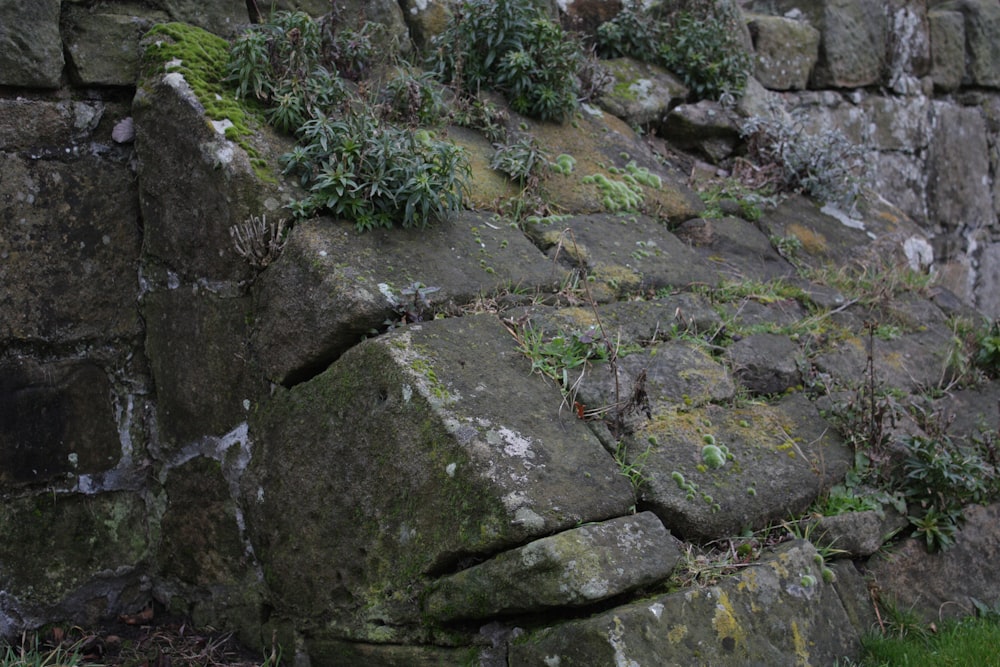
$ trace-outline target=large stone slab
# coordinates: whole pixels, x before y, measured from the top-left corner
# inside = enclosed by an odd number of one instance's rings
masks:
[[[350,224],[322,218],[299,224],[292,232],[281,258],[259,277],[255,288],[256,322],[253,347],[268,378],[289,385],[316,374],[362,338],[403,319],[396,305],[402,304],[422,319],[432,319],[435,312],[507,291],[534,293],[556,291],[564,278],[566,270],[546,258],[519,230],[485,215],[467,212],[426,229],[391,229],[358,234]],[[402,293],[416,283],[438,290],[427,295],[427,306]]]
[[[637,294],[665,287],[688,285],[692,283],[717,284],[718,280],[693,251],[668,230],[666,226],[645,215],[603,215],[578,216],[530,225],[527,232],[546,253],[571,268],[577,268],[586,276],[593,298],[602,302],[627,294]]]
[[[678,78],[662,67],[628,58],[619,58],[605,61],[601,63],[614,78],[614,83],[599,97],[599,104],[603,109],[636,127],[661,124],[672,107],[685,101],[688,93],[687,89]]]
[[[59,29],[60,11],[60,0],[9,0],[0,7],[0,85],[42,88],[59,88],[64,61]]]
[[[953,0],[935,8],[940,11],[960,11],[964,18],[966,65],[963,83],[969,85],[994,88],[1000,88],[1000,6],[989,0]]]
[[[915,612],[929,622],[939,622],[942,617],[956,617],[975,614],[974,599],[993,608],[1000,600],[1000,585],[993,565],[1000,556],[1000,503],[987,506],[970,506],[963,512],[967,521],[955,537],[955,545],[946,551],[929,554],[922,539],[911,538],[899,543],[882,557],[869,561],[869,568],[880,588],[882,597],[901,608]]]
[[[932,49],[932,65],[930,74],[936,90],[943,92],[950,92],[956,90],[961,86],[965,72],[965,26],[963,14],[957,11],[943,11],[936,9],[928,12]]]
[[[425,600],[425,608],[429,617],[445,622],[460,619],[484,619],[502,615],[535,613],[554,609],[586,606],[657,582],[668,577],[681,555],[679,542],[671,537],[655,515],[645,512],[637,515],[587,525],[537,540],[525,546],[498,555],[485,562],[438,580]]]
[[[70,4],[65,13],[63,20],[63,35],[69,60],[71,77],[79,85],[133,86],[138,79],[141,56],[139,42],[141,35],[152,27],[154,23],[168,20],[167,13],[152,11],[137,5],[115,6],[112,11],[97,12]]]
[[[140,321],[134,303],[139,289],[137,275],[140,235],[137,223],[139,213],[131,176],[125,166],[90,155],[71,157],[67,163],[0,153],[0,230],[0,282],[6,287],[0,294],[0,341],[46,341],[53,343],[128,337],[140,331]]]
[[[411,325],[356,345],[320,375],[259,404],[252,417],[253,460],[242,484],[248,528],[258,557],[267,564],[267,578],[277,614],[299,624],[323,617],[323,636],[397,642],[404,634],[401,623],[418,621],[417,597],[426,578],[444,575],[469,558],[482,558],[585,522],[624,516],[634,501],[629,481],[582,421],[558,418],[562,398],[551,382],[530,374],[530,366],[503,325],[494,316],[478,315]]]
[[[33,630],[51,618],[92,626],[102,619],[127,611],[134,613],[148,601],[149,592],[141,588],[142,567],[149,556],[151,540],[147,523],[147,508],[139,494],[124,492],[106,493],[94,496],[79,494],[54,494],[47,492],[33,497],[6,498],[0,508],[0,636],[9,637],[24,630]]]
[[[779,548],[760,563],[715,586],[688,590],[620,606],[586,619],[570,621],[530,633],[512,642],[509,661],[513,665],[661,665],[665,666],[833,664],[845,658],[857,659],[861,652],[860,635],[852,625],[833,585],[825,583],[815,561],[816,550],[806,542],[793,542]]]
[[[852,462],[852,452],[820,417],[816,409],[802,394],[795,394],[773,405],[761,404],[725,408],[713,405],[665,414],[641,425],[627,441],[629,463],[639,467],[643,480],[640,493],[646,507],[656,513],[670,530],[686,539],[710,540],[736,534],[803,512],[823,489],[840,480]]]

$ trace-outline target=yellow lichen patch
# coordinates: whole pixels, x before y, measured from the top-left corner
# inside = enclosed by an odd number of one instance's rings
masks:
[[[641,283],[641,276],[624,265],[599,263],[594,266],[592,274],[597,281],[605,283],[612,292],[617,293],[627,292],[637,289]]]
[[[573,323],[577,327],[582,328],[586,328],[597,325],[599,321],[596,315],[592,308],[572,307],[568,307],[558,311],[559,315]]]
[[[688,627],[682,624],[673,626],[669,631],[667,635],[668,642],[671,644],[678,644],[685,638],[688,633]]]
[[[573,236],[566,233],[563,229],[556,230],[552,229],[541,233],[539,237],[543,248],[557,248],[556,252],[564,258],[568,258],[577,264],[586,264],[590,254],[586,246],[577,241]]]
[[[490,163],[494,149],[482,135],[464,128],[450,127],[448,131],[448,139],[465,150],[469,163],[472,176],[470,181],[476,185],[467,192],[466,207],[473,209],[493,209],[499,202],[519,195],[519,190],[513,182],[501,173],[491,168]]]
[[[798,239],[806,252],[813,255],[826,253],[828,249],[828,242],[825,236],[821,233],[806,227],[798,223],[792,223],[787,228],[787,232]]]
[[[738,645],[746,639],[746,633],[735,616],[731,602],[727,593],[720,589],[715,589],[717,600],[712,621],[712,625],[720,641],[730,637]]]
[[[758,588],[757,576],[755,571],[752,569],[748,569],[737,585],[737,590],[741,592],[756,592]]]
[[[810,657],[806,642],[795,620],[791,620],[791,629],[793,644],[793,648],[796,660],[796,665],[803,667],[807,667],[810,665],[809,658]]]

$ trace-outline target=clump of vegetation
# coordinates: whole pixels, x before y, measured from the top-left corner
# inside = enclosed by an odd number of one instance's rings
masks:
[[[390,82],[386,93],[392,103],[380,106],[361,96],[360,101],[350,101],[348,78],[360,75],[373,51],[367,30],[334,30],[329,21],[317,22],[302,12],[276,12],[267,23],[251,27],[232,45],[230,75],[239,95],[264,103],[268,121],[277,129],[297,135],[299,145],[281,158],[285,173],[296,175],[310,194],[290,207],[296,218],[306,218],[324,212],[351,220],[359,231],[399,224],[405,227],[423,227],[462,208],[471,168],[462,150],[454,144],[436,139],[430,131],[411,132],[391,121],[420,122],[432,117],[439,107],[429,80],[402,75]]]
[[[664,66],[679,75],[696,99],[730,99],[743,93],[752,60],[739,39],[740,18],[728,5],[700,0],[688,0],[680,3],[672,3],[671,8],[647,7],[645,3],[629,2],[616,17],[598,28],[598,53],[604,57],[627,56]]]
[[[768,186],[779,192],[801,192],[826,202],[852,209],[862,194],[868,179],[868,165],[863,147],[851,142],[836,128],[815,134],[808,132],[802,120],[758,117],[747,119],[740,131],[747,144],[747,155],[745,164],[752,167],[741,174],[753,187]]]
[[[531,3],[523,0],[466,0],[455,10],[444,31],[434,38],[428,64],[445,82],[453,82],[468,93],[475,94],[482,89],[496,90],[504,94],[515,111],[538,119],[560,121],[576,109],[579,90],[576,73],[582,59],[582,52],[578,44]]]

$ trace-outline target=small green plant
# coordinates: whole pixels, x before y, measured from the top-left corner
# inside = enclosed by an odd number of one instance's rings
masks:
[[[974,357],[974,364],[991,377],[1000,376],[1000,322],[995,321],[975,335],[975,341],[976,351]]]
[[[598,27],[597,36],[598,54],[607,58],[626,56],[662,65],[678,74],[697,99],[719,99],[740,95],[744,89],[752,60],[737,36],[740,18],[721,5],[696,2],[667,3],[670,7],[647,7],[646,3],[626,3],[616,17]]]
[[[347,87],[340,75],[357,76],[373,52],[367,30],[335,29],[329,19],[318,23],[302,12],[277,12],[264,24],[253,26],[236,40],[231,49],[230,77],[239,95],[265,103],[267,120],[277,129],[297,135],[298,145],[281,159],[285,174],[297,176],[309,195],[289,207],[295,218],[306,218],[324,212],[350,220],[359,231],[399,224],[405,227],[423,227],[462,208],[471,168],[461,148],[437,139],[427,130],[415,132],[403,129],[381,117],[378,109],[363,96],[359,103],[345,104]],[[387,105],[392,113],[406,112],[419,121],[434,112],[434,98],[427,81],[409,79],[388,88],[394,104]]]
[[[27,637],[23,635],[20,646],[14,646],[0,641],[0,667],[79,667],[88,663],[80,651],[82,642],[68,647],[59,646],[46,648],[41,646],[37,636],[29,641]]]
[[[947,621],[939,626],[930,627],[911,612],[902,619],[894,619],[884,624],[883,632],[868,635],[862,639],[866,655],[860,664],[866,666],[916,665],[997,665],[996,647],[1000,645],[1000,620],[991,616],[968,617],[960,620]]]
[[[532,361],[532,370],[537,371],[555,380],[566,394],[574,391],[592,361],[608,361],[611,353],[597,330],[592,328],[582,332],[560,333],[547,337],[529,325],[521,330],[519,341],[522,352]],[[575,371],[579,373],[575,378],[571,373]]]
[[[529,188],[536,187],[544,166],[548,164],[546,155],[532,135],[521,135],[515,142],[495,146],[495,152],[491,161],[491,168],[504,173],[523,187]]]
[[[444,31],[433,39],[428,66],[446,82],[453,82],[468,93],[475,94],[481,89],[493,89],[505,94],[514,111],[543,120],[562,120],[576,109],[579,89],[576,73],[583,56],[579,45],[531,3],[523,0],[465,0],[455,9]]]
[[[399,70],[386,84],[383,91],[386,102],[387,111],[386,115],[389,120],[406,125],[434,127],[447,112],[440,85],[429,72],[415,73],[408,70]]]

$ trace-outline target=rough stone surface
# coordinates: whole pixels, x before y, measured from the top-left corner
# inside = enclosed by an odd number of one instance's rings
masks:
[[[809,535],[809,540],[819,548],[828,548],[849,558],[865,558],[875,553],[890,539],[910,524],[906,518],[894,512],[888,514],[872,510],[850,512],[833,516],[826,516],[804,522],[802,530]]]
[[[817,61],[821,33],[806,22],[777,17],[759,15],[750,18],[748,25],[754,46],[755,77],[765,87],[772,90],[801,90],[806,88],[811,72]]]
[[[1000,88],[1000,6],[989,0],[955,0],[945,3],[936,8],[941,11],[960,11],[964,18],[964,24],[966,65],[963,83],[985,87]]]
[[[664,136],[673,145],[686,150],[692,150],[705,156],[713,162],[718,162],[731,155],[739,139],[740,120],[734,112],[713,101],[703,100],[694,104],[687,104],[676,107],[668,114],[663,128]]]
[[[138,290],[136,268],[139,249],[138,207],[130,176],[124,166],[89,155],[73,156],[73,148],[66,149],[73,158],[66,163],[0,152],[0,226],[0,281],[6,286],[0,297],[0,340],[68,342],[132,336],[140,329],[134,302]],[[51,125],[54,136],[62,131],[61,119]],[[59,110],[42,107],[56,115]]]
[[[960,12],[933,10],[928,13],[932,46],[932,66],[930,74],[936,90],[947,92],[958,89],[964,77],[965,69],[965,33],[964,18]]]
[[[798,542],[783,546],[759,564],[744,570],[739,576],[715,586],[691,590],[624,605],[595,616],[545,628],[512,643],[509,663],[521,665],[538,664],[641,665],[831,664],[846,657],[856,658],[861,652],[859,635],[854,629],[834,587],[824,582],[813,558],[817,552],[808,543]]]
[[[292,232],[281,259],[260,277],[255,290],[257,321],[253,345],[262,366],[270,379],[288,385],[318,372],[365,336],[403,318],[397,305],[427,320],[450,304],[468,303],[480,296],[490,297],[511,287],[527,291],[555,291],[565,272],[543,256],[518,230],[492,223],[489,216],[468,212],[428,229],[378,231],[361,235],[346,223],[323,219],[299,226]],[[439,290],[429,295],[427,307],[402,293],[416,283]]]
[[[97,473],[115,467],[122,453],[111,401],[111,387],[105,370],[89,361],[38,363],[23,358],[0,364],[0,487],[7,488],[56,482],[76,475]]]
[[[667,578],[680,557],[679,543],[669,535],[655,515],[646,512],[636,515],[587,525],[532,542],[524,546],[498,555],[483,563],[438,580],[433,585],[424,605],[428,615],[441,621],[476,618],[481,619],[517,613],[532,613],[554,608],[585,606]]]
[[[852,461],[852,452],[820,417],[815,407],[802,394],[794,394],[776,404],[723,409],[712,405],[662,415],[642,425],[628,441],[628,461],[640,464],[645,483],[642,494],[647,507],[656,513],[670,531],[686,539],[711,539],[737,534],[804,511],[822,490],[842,476]],[[724,447],[722,460],[713,461],[705,446]]]
[[[660,125],[666,117],[672,107],[684,101],[688,93],[687,89],[679,79],[662,67],[628,58],[620,58],[601,62],[614,78],[614,83],[599,99],[600,107],[634,126]]]
[[[928,11],[926,0],[890,0],[886,9],[888,15],[889,49],[886,66],[889,86],[894,92],[905,95],[919,94],[923,88],[920,78],[928,74],[931,66],[931,48],[932,44],[930,27],[927,15]]]
[[[776,251],[768,237],[752,223],[735,217],[725,217],[716,219],[705,219],[695,218],[684,223],[675,231],[676,235],[691,246],[715,271],[721,281],[748,278],[766,281],[791,277],[795,271],[794,267]]]
[[[959,228],[976,229],[990,225],[994,220],[992,196],[986,177],[989,169],[985,122],[982,114],[975,108],[966,108],[935,102],[935,129],[928,159],[928,187],[929,209],[932,221],[947,230]]]
[[[254,412],[250,436],[259,444],[242,485],[247,504],[245,511],[257,554],[271,568],[268,581],[278,613],[295,618],[323,614],[330,631],[359,639],[393,639],[392,626],[416,617],[415,601],[405,591],[418,589],[422,577],[446,572],[468,556],[482,557],[587,521],[598,521],[626,514],[633,500],[629,482],[582,422],[557,419],[561,397],[547,381],[529,376],[529,367],[506,329],[493,317],[483,315],[413,325],[354,347],[321,375],[278,394]]]
[[[70,74],[76,84],[88,85],[133,86],[138,79],[141,56],[139,46],[140,37],[157,22],[167,21],[168,17],[165,13],[152,12],[138,5],[116,5],[104,14],[80,7],[70,6],[63,17],[63,35],[69,60]]]
[[[193,25],[222,36],[232,36],[242,27],[246,26],[250,22],[247,5],[244,0],[154,0],[158,8],[165,10],[173,20]]]
[[[956,545],[946,551],[928,554],[922,540],[910,538],[897,545],[883,557],[870,562],[869,567],[884,596],[903,609],[911,610],[929,622],[937,622],[942,618],[970,615],[975,612],[974,599],[993,607],[1000,599],[1000,584],[992,574],[993,566],[1000,554],[1000,504],[995,503],[988,506],[969,506],[965,511],[966,522],[956,536]]]
[[[45,493],[34,497],[5,498],[0,507],[0,600],[4,601],[0,615],[0,632],[7,633],[12,625],[34,627],[46,618],[58,617],[90,626],[122,607],[138,610],[149,595],[140,589],[140,567],[149,556],[150,538],[147,532],[146,507],[139,495],[125,492],[111,492],[97,495]],[[24,558],[25,545],[29,545],[36,557]]]
[[[46,89],[57,88],[60,84],[64,60],[59,30],[60,0],[11,0],[0,5],[0,85],[33,87]]]
[[[786,336],[771,334],[756,334],[742,339],[730,346],[728,352],[734,375],[743,386],[753,393],[766,395],[780,393],[801,383],[801,374],[799,370],[798,345]]]

